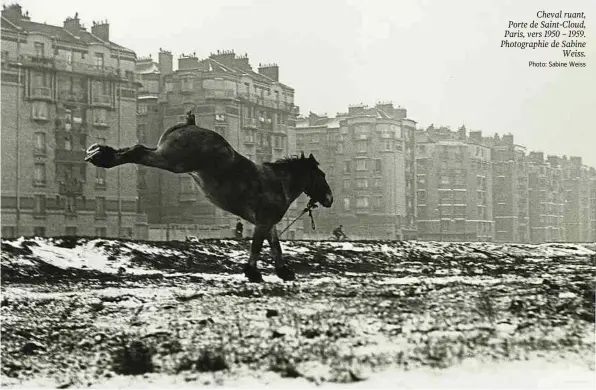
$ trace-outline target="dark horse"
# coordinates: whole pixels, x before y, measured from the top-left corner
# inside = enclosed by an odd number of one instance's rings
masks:
[[[318,202],[325,207],[331,207],[333,200],[332,192],[313,155],[288,158],[269,163],[256,164],[234,150],[228,142],[216,132],[196,126],[194,122],[194,115],[189,113],[186,123],[177,124],[166,130],[159,140],[156,149],[138,145],[117,150],[108,146],[94,144],[88,148],[85,160],[99,167],[110,168],[120,165],[130,163],[153,167],[176,173],[186,173],[190,174],[211,202],[222,209],[246,220],[255,225],[249,259],[244,268],[244,273],[251,282],[262,282],[262,276],[257,267],[257,262],[264,240],[268,240],[275,263],[276,274],[285,281],[295,280],[295,273],[284,262],[275,224],[280,222],[292,202],[303,192],[312,199],[308,203],[313,205]]]

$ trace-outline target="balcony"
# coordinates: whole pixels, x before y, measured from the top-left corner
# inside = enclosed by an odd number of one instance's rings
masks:
[[[197,196],[195,192],[193,191],[189,192],[181,192],[179,195],[179,202],[194,202],[197,200]]]
[[[205,97],[207,98],[222,99],[232,99],[236,97],[235,91],[231,90],[206,90],[205,93]]]
[[[81,164],[85,162],[84,159],[87,153],[83,150],[71,150],[55,149],[55,161],[58,162],[81,163]]]
[[[112,97],[109,95],[105,95],[100,94],[96,95],[92,95],[92,105],[96,106],[107,107],[112,107]]]
[[[256,119],[254,118],[244,118],[243,128],[252,128],[256,129],[258,128]]]
[[[64,179],[59,182],[59,194],[64,195],[69,195],[73,196],[78,195],[83,195],[83,184],[81,180],[75,179]]]
[[[86,97],[86,93],[82,91],[75,92],[71,91],[59,91],[58,94],[58,100],[68,102],[77,102],[84,103],[87,101]]]
[[[88,63],[69,61],[60,58],[50,57],[42,57],[30,55],[21,55],[19,62],[24,67],[42,69],[49,69],[77,73],[99,77],[106,77],[112,79],[120,79],[120,73],[117,68],[106,66],[101,66]]]
[[[51,101],[52,99],[52,93],[51,88],[47,87],[32,87],[31,90],[30,98],[32,99],[43,100]]]

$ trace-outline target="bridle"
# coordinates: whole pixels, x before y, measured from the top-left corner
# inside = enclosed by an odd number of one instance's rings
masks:
[[[279,234],[279,235],[283,234],[286,230],[306,213],[310,216],[312,230],[314,231],[316,227],[312,213],[312,210],[318,207],[317,202],[313,198],[310,192],[306,188],[303,192],[310,198],[306,206],[298,217],[297,217],[284,228]],[[309,176],[311,183],[311,187],[313,181],[312,176],[312,172]]]

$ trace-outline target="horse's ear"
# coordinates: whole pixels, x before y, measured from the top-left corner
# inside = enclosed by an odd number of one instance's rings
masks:
[[[302,150],[300,157],[302,159],[304,159],[305,158],[304,153]]]
[[[309,159],[311,160],[315,160],[315,159],[312,153],[309,154]]]

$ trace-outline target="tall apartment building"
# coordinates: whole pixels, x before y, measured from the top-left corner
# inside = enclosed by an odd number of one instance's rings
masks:
[[[493,186],[493,213],[495,224],[495,240],[499,242],[529,242],[530,236],[528,170],[528,164],[525,147],[515,144],[513,135],[507,134],[500,137],[496,134],[493,138],[484,138],[485,143],[491,146]]]
[[[256,73],[253,69],[247,55],[238,56],[232,51],[219,51],[202,60],[193,55],[181,55],[178,60],[178,69],[174,71],[171,53],[160,49],[159,62],[155,63],[150,59],[143,59],[137,63],[137,73],[143,85],[139,98],[139,138],[149,145],[155,145],[165,129],[177,123],[185,121],[185,113],[191,109],[195,113],[197,125],[215,131],[224,136],[237,151],[257,163],[273,161],[295,153],[295,123],[299,109],[294,104],[294,89],[279,81],[279,67],[275,64],[260,64]],[[205,226],[228,226],[231,232],[237,218],[214,206],[200,194],[190,176],[143,168],[139,182],[143,207],[148,212],[150,224],[195,224]],[[297,238],[301,236],[301,227],[295,224],[284,234],[284,238]],[[297,208],[294,204],[280,225],[283,229],[296,215]],[[251,232],[252,227],[248,227],[247,234]]]
[[[350,238],[371,238],[390,239],[415,237],[415,203],[414,164],[408,160],[415,151],[412,146],[414,140],[415,122],[406,118],[406,108],[396,108],[390,103],[380,103],[371,108],[361,105],[349,107],[348,112],[339,114],[334,118],[312,114],[307,118],[302,118],[297,125],[297,149],[306,153],[313,153],[320,163],[334,194],[335,202],[331,209],[319,215],[317,221],[317,236],[329,237],[332,229],[342,223]],[[309,230],[310,221],[305,221],[305,233]]]
[[[528,177],[530,225],[530,240],[532,243],[549,242],[560,242],[565,240],[565,234],[563,220],[565,213],[565,195],[562,180],[562,174],[561,159],[555,156],[549,156],[545,161],[543,152],[530,152],[528,158],[528,169],[529,173]]]
[[[110,41],[108,22],[94,23],[90,31],[84,28],[77,15],[67,18],[62,27],[33,22],[17,4],[3,8],[1,21],[2,37],[2,182],[2,236],[34,235],[43,236],[72,235],[144,238],[148,235],[145,216],[137,212],[136,167],[124,166],[109,170],[94,167],[84,162],[85,150],[92,143],[127,146],[136,143],[136,95],[138,87],[134,80],[136,53]]]
[[[582,242],[591,241],[593,236],[593,231],[596,227],[593,225],[592,218],[593,213],[591,201],[591,193],[592,187],[591,178],[593,170],[582,164],[581,157],[562,158],[558,160],[562,170],[562,185],[565,193],[564,198],[564,212],[563,225],[565,234],[564,237],[566,242]]]
[[[417,212],[418,234],[421,239],[451,241],[490,241],[494,239],[492,188],[491,150],[484,142],[480,131],[467,132],[463,126],[456,132],[444,127],[436,128],[432,125],[425,130],[418,131],[416,138]]]

